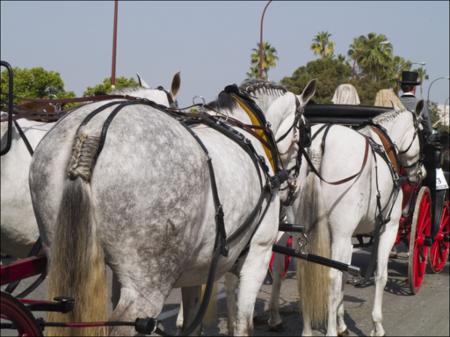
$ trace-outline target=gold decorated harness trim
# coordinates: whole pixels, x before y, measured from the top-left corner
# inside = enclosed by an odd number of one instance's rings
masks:
[[[256,117],[254,113],[237,95],[233,94],[232,95],[232,96],[241,108],[246,112],[249,117],[251,121],[251,124],[257,126],[261,127],[261,129],[256,129],[255,132],[268,144],[270,144],[270,141],[267,136],[264,130],[266,126],[261,124],[260,120]],[[276,169],[271,149],[265,144],[261,142],[261,144],[262,144],[267,157],[272,167],[274,173]]]

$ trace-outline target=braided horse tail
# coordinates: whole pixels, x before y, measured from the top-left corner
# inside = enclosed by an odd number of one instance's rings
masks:
[[[64,182],[62,198],[57,218],[53,243],[51,249],[51,253],[49,269],[49,295],[51,299],[57,296],[69,296],[75,299],[74,311],[66,314],[56,313],[49,313],[48,321],[70,322],[101,321],[107,321],[107,298],[106,275],[103,249],[99,244],[96,231],[96,223],[93,212],[90,181],[95,156],[98,148],[99,138],[78,133],[75,140],[70,161]],[[61,336],[65,335],[72,336],[102,336],[107,335],[107,329],[102,328],[64,329],[49,328],[49,335]]]

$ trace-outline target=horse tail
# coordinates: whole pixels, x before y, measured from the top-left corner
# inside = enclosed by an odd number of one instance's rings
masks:
[[[71,296],[75,301],[73,310],[67,314],[55,313],[50,313],[48,317],[50,321],[68,322],[107,321],[107,299],[106,274],[103,250],[98,241],[96,226],[91,197],[90,176],[98,144],[98,138],[81,135],[76,138],[68,171],[68,178],[65,178],[61,203],[57,217],[49,267],[49,295],[52,300],[56,296]],[[49,328],[49,334],[57,336],[104,336],[108,334],[106,328],[61,329]]]
[[[309,252],[321,256],[326,257],[330,257],[330,234],[327,217],[324,211],[324,205],[323,196],[321,190],[321,182],[317,176],[311,171],[306,178],[304,190],[298,211],[305,223],[309,240]],[[298,288],[301,299],[301,306],[302,312],[308,314],[312,324],[316,326],[322,325],[326,320],[328,305],[329,283],[329,270],[328,268],[318,264],[297,259],[297,276]]]

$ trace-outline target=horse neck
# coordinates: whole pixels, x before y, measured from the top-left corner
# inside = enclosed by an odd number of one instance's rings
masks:
[[[374,122],[378,124],[384,128],[391,139],[395,144],[399,145],[405,134],[407,132],[415,129],[411,122],[409,118],[409,114],[406,110],[399,112],[390,112],[386,113],[394,115],[390,118],[389,115],[383,117],[378,123],[375,119]]]
[[[279,97],[271,103],[269,107],[264,111],[265,116],[268,122],[270,122],[274,135],[276,135],[283,122],[289,117],[293,120],[295,116],[296,105],[295,96],[294,94],[289,92]]]
[[[278,97],[279,96],[274,96],[266,94],[255,94],[255,95],[251,97],[253,98],[258,106],[265,114],[267,110],[268,110],[270,106]]]

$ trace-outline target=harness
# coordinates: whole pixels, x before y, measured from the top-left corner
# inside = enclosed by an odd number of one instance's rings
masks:
[[[78,127],[73,147],[75,153],[70,160],[67,173],[70,179],[75,179],[80,176],[89,181],[97,159],[103,147],[111,123],[124,107],[131,105],[146,105],[166,113],[180,123],[192,136],[205,154],[210,177],[212,194],[215,210],[216,234],[211,264],[209,270],[205,292],[199,309],[192,323],[181,334],[186,335],[191,334],[201,321],[203,317],[209,302],[216,273],[218,261],[221,255],[227,257],[229,245],[249,229],[259,214],[260,216],[256,223],[249,240],[247,246],[260,224],[269,207],[273,194],[287,178],[286,172],[278,167],[279,157],[272,133],[262,113],[253,101],[233,86],[228,86],[224,91],[231,94],[241,108],[249,114],[252,123],[257,122],[257,125],[240,125],[234,121],[232,125],[241,127],[245,130],[256,129],[252,134],[256,134],[265,141],[264,149],[274,169],[275,173],[272,177],[264,158],[257,153],[251,141],[242,134],[219,117],[210,115],[203,111],[193,114],[186,113],[181,110],[166,107],[145,99],[138,99],[110,102],[103,105],[88,114]],[[242,224],[231,234],[227,235],[225,228],[223,207],[218,193],[213,164],[207,149],[192,127],[198,124],[202,124],[212,128],[235,142],[244,151],[248,154],[256,169],[261,188],[260,196],[255,206]],[[81,133],[81,128],[89,123],[92,118],[109,107],[115,107],[105,120],[99,137],[87,136]],[[263,210],[263,202],[267,202]]]
[[[281,188],[282,191],[287,189],[288,191],[287,199],[281,202],[283,206],[288,206],[292,205],[296,198],[298,193],[297,184],[297,179],[299,174],[302,161],[302,154],[305,148],[310,146],[312,141],[310,124],[303,118],[304,109],[296,96],[295,101],[296,106],[294,122],[284,134],[279,137],[275,142],[278,143],[285,139],[290,132],[294,132],[293,138],[298,140],[294,142],[289,146],[290,149],[295,143],[298,148],[297,155],[295,159],[295,165],[287,169],[283,167],[283,169],[288,173],[287,185],[285,188]],[[297,133],[299,135],[298,139],[296,137]],[[288,149],[286,153],[290,150]]]
[[[308,163],[309,167],[320,180],[331,185],[338,185],[349,181],[359,176],[362,172],[367,162],[369,150],[370,149],[374,158],[375,168],[375,179],[377,194],[377,210],[376,223],[374,231],[374,242],[372,248],[369,264],[364,277],[359,286],[366,285],[375,268],[376,260],[376,254],[379,243],[380,235],[386,223],[390,222],[390,217],[401,186],[400,169],[400,165],[398,155],[407,153],[411,147],[418,133],[417,121],[413,113],[415,124],[415,133],[407,149],[401,152],[397,148],[383,127],[372,122],[368,123],[372,130],[380,138],[382,145],[378,144],[370,137],[362,135],[365,139],[365,148],[363,160],[359,171],[347,178],[331,182],[323,178],[314,165],[304,148],[299,148]],[[393,181],[393,187],[384,209],[381,204],[381,197],[379,188],[378,173],[377,154],[381,157],[388,167]],[[322,154],[325,150],[325,142],[327,135],[333,124],[325,124],[316,131],[312,138],[313,139],[324,130],[321,143]],[[421,156],[415,163],[402,167],[410,168],[421,163],[422,159]],[[385,212],[387,217],[382,217]]]

